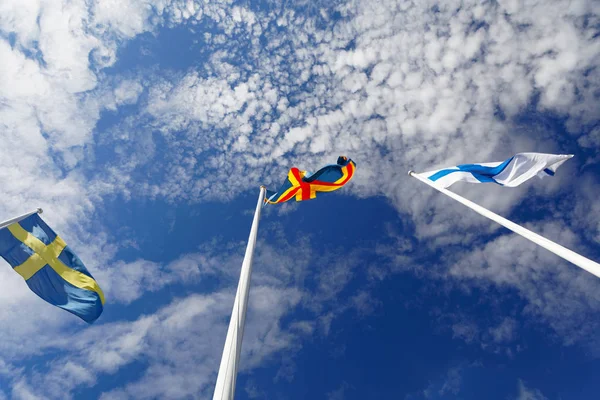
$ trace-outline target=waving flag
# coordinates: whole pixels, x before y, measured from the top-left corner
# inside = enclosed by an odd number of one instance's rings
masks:
[[[322,168],[313,174],[311,174],[305,171],[301,171],[297,168],[291,168],[288,174],[287,179],[277,193],[269,192],[265,201],[266,203],[273,204],[283,203],[295,197],[296,201],[308,200],[316,198],[316,192],[329,192],[337,190],[343,186],[352,179],[355,171],[356,165],[353,161],[344,156],[340,156],[335,165],[328,165]]]
[[[36,213],[24,219],[10,225],[4,229],[0,229],[0,255],[12,266],[15,271],[23,277],[31,290],[47,302],[72,313],[89,323],[94,322],[103,311],[104,297],[102,290],[78,257],[71,250],[66,244]]]
[[[537,153],[519,153],[503,162],[480,163],[474,164],[465,164],[438,170],[416,174],[422,177],[434,182],[439,186],[446,188],[459,181],[475,183],[492,182],[504,186],[515,187],[523,183],[536,175],[540,177],[549,176],[553,176],[559,166],[569,159],[574,155],[560,155]]]

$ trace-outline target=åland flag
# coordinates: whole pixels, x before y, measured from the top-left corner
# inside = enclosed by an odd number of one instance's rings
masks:
[[[339,189],[352,179],[357,165],[351,160],[344,156],[340,156],[335,165],[327,165],[316,172],[312,174],[294,167],[290,169],[286,180],[277,193],[268,192],[265,202],[271,204],[276,204],[285,202],[295,197],[296,201],[308,200],[316,198],[316,192],[330,192]]]
[[[36,213],[20,221],[0,230],[0,254],[25,280],[30,289],[40,297],[49,303],[72,313],[89,323],[94,322],[103,311],[104,295],[98,284],[80,260],[65,243]]]
[[[416,174],[420,176],[436,183],[436,185],[446,188],[457,182],[461,181],[475,183],[490,182],[509,187],[515,187],[536,176],[541,177],[554,175],[558,167],[574,155],[560,155],[537,153],[519,153],[514,156],[502,162],[467,164]]]

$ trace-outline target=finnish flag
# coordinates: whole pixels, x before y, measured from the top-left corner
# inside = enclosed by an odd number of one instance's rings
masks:
[[[470,164],[465,164],[438,170],[421,173],[417,175],[430,180],[442,187],[446,188],[459,181],[475,183],[490,182],[509,187],[515,187],[535,176],[541,177],[554,175],[558,167],[574,155],[561,155],[537,153],[519,153],[503,162],[497,162]]]

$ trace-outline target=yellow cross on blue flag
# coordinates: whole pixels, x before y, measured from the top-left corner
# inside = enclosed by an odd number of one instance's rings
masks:
[[[74,254],[61,237],[56,234],[36,213],[3,229],[0,229],[0,256],[6,260],[25,280],[30,289],[40,297],[49,303],[72,313],[89,323],[94,322],[103,312],[104,296],[102,290],[76,254]]]

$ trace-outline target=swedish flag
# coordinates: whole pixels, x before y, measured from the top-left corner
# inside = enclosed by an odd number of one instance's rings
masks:
[[[329,192],[337,190],[343,186],[352,179],[357,165],[350,159],[344,156],[340,156],[337,161],[337,164],[325,166],[313,174],[311,174],[306,171],[302,171],[295,167],[290,169],[286,180],[277,193],[268,192],[265,202],[271,204],[276,204],[285,202],[295,197],[296,201],[302,201],[316,198],[316,192]]]
[[[0,229],[0,254],[25,280],[30,289],[47,302],[70,312],[90,323],[94,322],[103,312],[104,296],[100,287],[81,261],[58,235],[42,220],[38,214],[34,214],[18,222],[11,224],[5,229]]]

